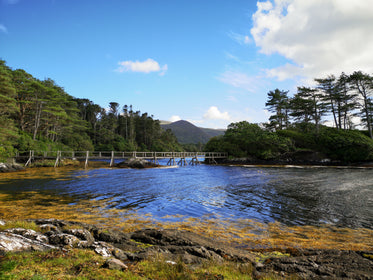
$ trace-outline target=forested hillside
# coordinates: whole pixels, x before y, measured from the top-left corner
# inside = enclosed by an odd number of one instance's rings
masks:
[[[64,88],[58,85],[51,79],[40,80],[21,69],[14,70],[7,66],[5,61],[0,60],[0,158],[4,159],[11,156],[17,150],[108,150],[119,150],[123,151],[142,150],[164,151],[169,150],[178,151],[183,150],[170,130],[165,131],[161,128],[160,123],[147,113],[143,113],[134,110],[132,106],[122,106],[114,101],[109,104],[109,109],[105,109],[87,99],[75,98],[65,92]]]

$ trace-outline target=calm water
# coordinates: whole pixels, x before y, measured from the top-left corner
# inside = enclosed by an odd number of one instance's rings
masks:
[[[156,218],[178,214],[190,217],[202,217],[206,215],[219,218],[256,219],[263,222],[276,221],[289,225],[314,225],[326,223],[351,228],[363,227],[373,229],[373,169],[293,168],[268,168],[215,166],[201,165],[164,169],[147,169],[143,170],[127,169],[109,169],[81,170],[62,173],[60,178],[26,179],[7,179],[0,177],[0,193],[10,193],[15,195],[21,191],[38,191],[73,197],[77,201],[84,199],[110,199],[114,208],[133,210],[141,214],[149,213]]]

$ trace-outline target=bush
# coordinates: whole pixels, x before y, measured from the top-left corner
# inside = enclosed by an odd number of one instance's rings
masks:
[[[323,127],[320,131],[317,142],[320,147],[321,151],[333,159],[340,160],[346,162],[351,162],[366,161],[373,160],[373,140],[359,131],[353,130],[338,130],[334,128]]]

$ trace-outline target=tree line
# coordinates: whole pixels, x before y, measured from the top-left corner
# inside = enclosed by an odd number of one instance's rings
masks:
[[[292,120],[296,123],[302,123],[307,124],[313,122],[318,130],[322,122],[325,117],[331,117],[334,127],[338,129],[352,129],[359,125],[367,128],[370,137],[373,139],[372,129],[373,121],[373,102],[372,98],[373,92],[373,77],[360,71],[357,71],[350,75],[343,73],[338,77],[331,75],[322,79],[315,79],[316,85],[314,88],[302,86],[297,88],[297,92],[292,98],[288,97],[288,91],[284,91],[276,89],[268,93],[268,100],[265,104],[269,111],[273,113],[270,117],[267,127],[276,131],[288,128]]]
[[[230,124],[223,137],[213,137],[206,145],[206,151],[225,151],[232,157],[239,158],[243,157],[255,160],[293,160],[297,158],[305,159],[310,156],[320,158],[328,158],[335,161],[350,162],[373,161],[373,137],[372,133],[373,115],[373,77],[358,70],[350,75],[342,74],[338,77],[331,75],[322,79],[315,79],[316,86],[312,88],[303,86],[299,87],[293,97],[288,97],[288,91],[276,89],[268,92],[265,107],[272,113],[267,124],[252,124],[245,121]],[[330,119],[328,126],[323,123]],[[357,130],[357,126],[367,130]]]
[[[165,131],[161,128],[160,123],[147,113],[143,113],[134,110],[132,106],[125,105],[121,108],[117,102],[111,102],[107,110],[87,99],[76,98],[65,92],[64,88],[58,85],[50,78],[39,80],[22,69],[14,70],[7,66],[5,60],[0,60],[0,158],[11,157],[15,150],[62,150],[66,149],[81,150],[119,150],[123,151],[146,150],[162,151],[169,150],[179,151],[183,150],[170,130]]]

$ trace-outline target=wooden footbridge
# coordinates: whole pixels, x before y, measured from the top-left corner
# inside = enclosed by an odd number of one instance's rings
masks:
[[[25,162],[25,166],[28,166],[32,161],[39,160],[55,160],[54,166],[57,167],[63,159],[71,159],[85,162],[85,167],[87,167],[89,160],[110,160],[110,166],[113,166],[115,160],[127,160],[131,158],[143,159],[151,161],[157,164],[159,159],[168,159],[167,165],[189,165],[187,164],[197,165],[204,160],[210,163],[216,163],[215,159],[227,158],[229,154],[222,152],[136,152],[100,151],[38,151],[30,150],[32,151],[17,152],[15,160]]]

